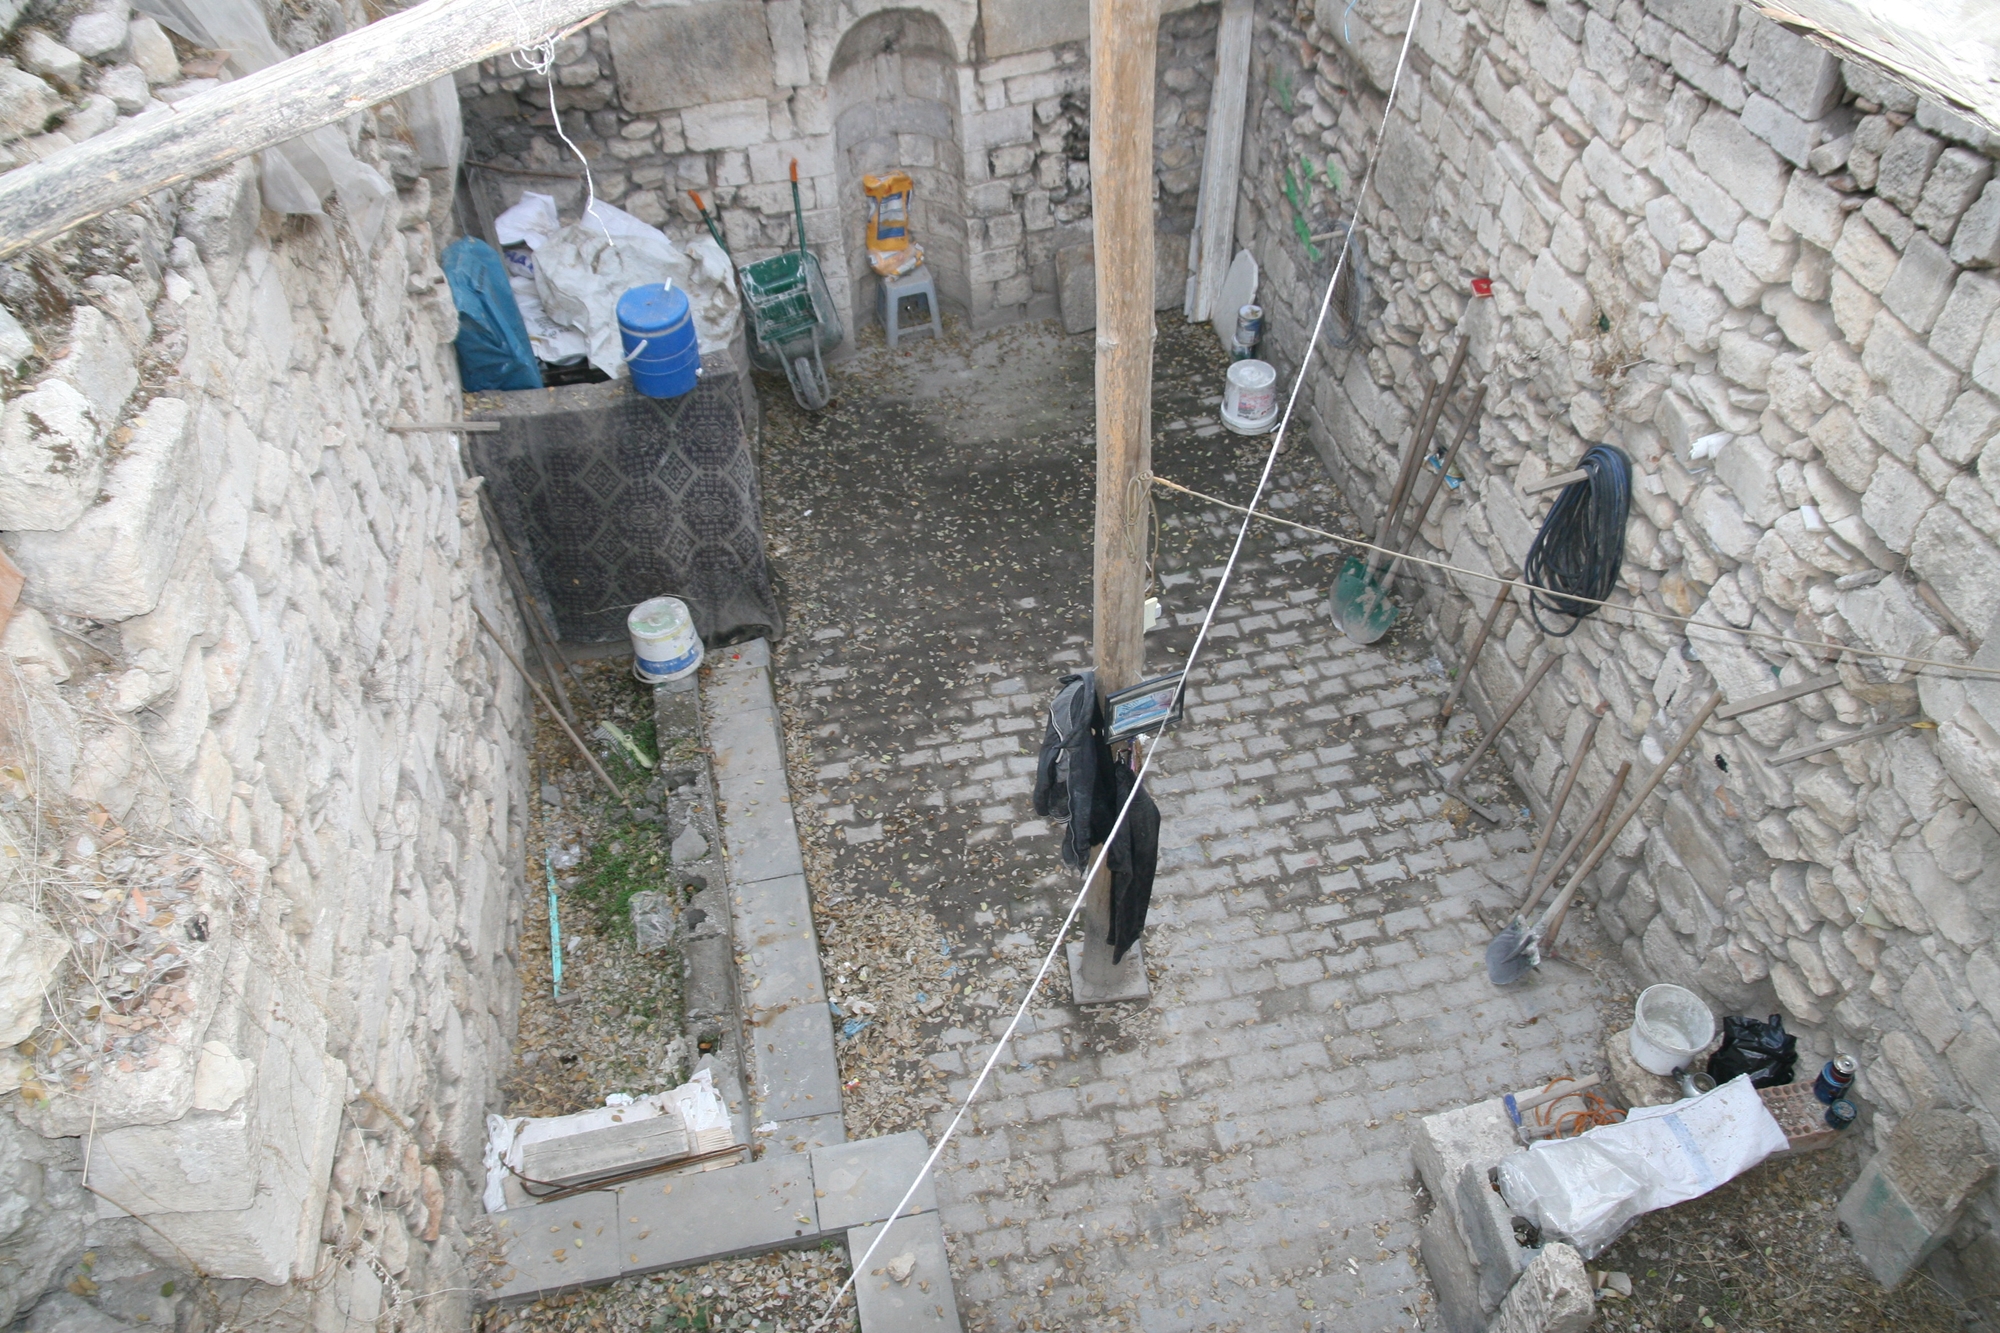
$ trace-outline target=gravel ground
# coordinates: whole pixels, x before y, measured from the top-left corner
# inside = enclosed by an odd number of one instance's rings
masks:
[[[1643,1218],[1590,1266],[1628,1273],[1634,1283],[1633,1299],[1600,1301],[1598,1326],[1607,1330],[1706,1333],[1942,1333],[1964,1327],[1957,1304],[1921,1269],[1892,1292],[1885,1292],[1861,1265],[1851,1243],[1838,1231],[1834,1208],[1860,1170],[1864,1155],[1859,1141],[1847,1140],[1814,1152],[1769,1161],[1704,1197]]]
[[[671,1333],[678,1330],[742,1330],[746,1333],[802,1333],[816,1322],[847,1273],[847,1259],[839,1245],[828,1244],[809,1252],[781,1252],[714,1263],[620,1282],[545,1300],[509,1316],[489,1317],[488,1330],[532,1330],[536,1333]],[[851,1300],[825,1326],[825,1333],[853,1333],[858,1327]]]
[[[682,1037],[679,956],[638,954],[615,891],[630,870],[643,875],[655,855],[665,864],[659,824],[612,802],[553,719],[538,713],[534,760],[543,799],[531,803],[520,971],[522,994],[515,1074],[505,1083],[506,1115],[552,1116],[588,1109],[616,1091],[638,1095],[678,1085],[690,1064]],[[626,662],[600,662],[580,667],[597,708],[574,698],[584,732],[607,718],[629,733],[639,732],[651,753],[651,693],[632,680]],[[555,1000],[552,984],[545,849],[555,847],[560,923],[564,944],[564,1001]],[[644,793],[651,776],[600,748],[600,758],[630,792]]]
[[[634,888],[656,887],[653,856],[667,864],[656,815],[661,794],[649,775],[598,744],[598,757],[634,798],[636,813],[612,801],[554,720],[538,710],[534,758],[543,798],[532,805],[520,969],[522,996],[515,1072],[504,1085],[507,1115],[551,1116],[597,1107],[612,1092],[639,1094],[677,1086],[693,1062],[682,1028],[681,966],[678,954],[639,954],[634,945],[621,897]],[[742,1330],[746,1333],[800,1333],[817,1319],[849,1269],[838,1245],[812,1250],[747,1257],[624,1281],[481,1316],[480,1333],[666,1333],[670,1330]],[[598,720],[610,720],[654,753],[651,691],[633,681],[626,657],[580,666],[592,701],[573,699],[587,737]],[[564,944],[564,1003],[553,998],[544,849],[555,848],[560,925]],[[835,1333],[853,1333],[852,1302],[825,1327]],[[872,918],[857,917],[857,943],[862,927],[879,928]]]

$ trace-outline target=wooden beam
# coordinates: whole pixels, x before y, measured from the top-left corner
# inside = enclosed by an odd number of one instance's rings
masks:
[[[624,1],[620,0],[510,0],[502,6],[483,0],[429,0],[277,64],[156,111],[40,160],[0,175],[0,260],[125,204],[212,172],[239,159],[336,122],[468,65],[543,41]]]
[[[1207,322],[1219,314],[1213,310],[1233,255],[1235,214],[1239,195],[1241,147],[1246,118],[1249,62],[1251,49],[1253,0],[1223,0],[1217,39],[1216,70],[1207,122],[1202,175],[1197,205],[1196,268],[1185,316],[1192,322]],[[1237,312],[1225,310],[1219,317],[1233,321]]]
[[[1150,419],[1154,322],[1154,157],[1151,131],[1132,132],[1153,123],[1160,0],[1091,0],[1091,175],[1095,238],[1097,319],[1095,369],[1097,454],[1094,554],[1093,657],[1100,697],[1139,682],[1144,674],[1145,532],[1150,464]],[[1111,962],[1109,873],[1100,873],[1089,885],[1083,913],[1085,938],[1071,985],[1078,1004],[1129,997],[1134,981],[1144,987],[1143,963],[1136,947],[1116,967]]]
[[[1721,706],[1715,714],[1719,720],[1728,720],[1747,713],[1819,692],[1839,684],[1841,679],[1838,673],[1831,673],[1797,684],[1754,696],[1741,702]]]

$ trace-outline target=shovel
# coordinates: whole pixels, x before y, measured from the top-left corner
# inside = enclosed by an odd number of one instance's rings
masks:
[[[1330,593],[1330,611],[1335,624],[1350,637],[1362,643],[1374,643],[1394,624],[1396,608],[1382,596],[1377,581],[1380,564],[1396,532],[1404,501],[1408,498],[1418,466],[1427,452],[1445,406],[1458,381],[1470,340],[1462,335],[1442,384],[1427,394],[1424,407],[1413,425],[1413,434],[1373,544],[1382,551],[1371,552],[1366,560],[1351,556],[1345,561]]]
[[[1424,501],[1416,507],[1416,516],[1390,559],[1380,588],[1363,588],[1360,602],[1365,609],[1358,625],[1345,632],[1357,642],[1372,642],[1387,632],[1401,612],[1387,597],[1396,584],[1396,574],[1402,573],[1402,557],[1410,553],[1430,516],[1430,505],[1435,504],[1460,450],[1480,419],[1480,404],[1486,403],[1486,386],[1480,383],[1480,390],[1472,395],[1472,408],[1466,412],[1466,423],[1458,429],[1458,437],[1444,453],[1444,460],[1438,463],[1438,473],[1430,479],[1430,488],[1424,491]]]
[[[1721,704],[1724,696],[1720,690],[1712,692],[1673,746],[1654,769],[1632,801],[1596,841],[1547,910],[1533,925],[1521,930],[1511,923],[1487,946],[1486,961],[1490,980],[1497,985],[1512,984],[1541,962],[1540,946],[1551,922],[1564,913],[1586,877],[1600,865],[1615,840],[1693,742],[1709,718]]]
[[[1508,724],[1546,674],[1556,665],[1558,658],[1552,654],[1545,657],[1529,675],[1489,732],[1449,779],[1445,779],[1437,768],[1426,760],[1426,765],[1444,793],[1462,802],[1487,822],[1497,824],[1507,817],[1507,811],[1485,805],[1472,799],[1460,789],[1460,784],[1498,739]]]

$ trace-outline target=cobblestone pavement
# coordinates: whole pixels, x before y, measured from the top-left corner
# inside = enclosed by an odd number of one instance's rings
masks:
[[[964,1318],[975,1329],[1353,1330],[1425,1327],[1431,1302],[1415,1253],[1415,1225],[1425,1209],[1407,1150],[1410,1118],[1596,1065],[1604,1007],[1623,983],[1587,921],[1578,921],[1562,960],[1508,993],[1487,983],[1480,953],[1517,887],[1532,827],[1485,828],[1435,792],[1422,766],[1444,682],[1414,631],[1363,648],[1333,630],[1322,609],[1335,549],[1262,524],[1249,544],[1178,738],[1160,751],[1154,788],[1163,812],[1162,869],[1146,939],[1152,1003],[1078,1012],[1059,971],[943,1168],[939,1188]],[[1057,861],[1055,833],[1030,813],[1033,754],[1051,690],[1088,652],[1088,425],[1043,396],[1035,428],[997,440],[985,414],[922,396],[851,403],[770,460],[772,525],[799,549],[786,567],[794,602],[783,662],[795,746],[808,746],[819,789],[799,793],[865,891],[914,894],[961,936],[967,991],[932,1058],[960,1097],[1036,963],[1077,879]],[[1213,432],[1203,389],[1221,381],[1212,339],[1162,324],[1155,470],[1217,494],[1248,495],[1262,445]],[[1229,545],[1227,514],[1161,500],[1160,590],[1174,624],[1148,641],[1156,666],[1184,653]],[[1339,530],[1340,505],[1309,453],[1281,461],[1274,508]],[[1057,382],[1087,396],[1089,342],[1047,336],[1005,359]],[[924,372],[947,378],[985,343],[932,350]],[[1444,756],[1467,749],[1471,721],[1454,725]],[[970,396],[1022,393],[1004,377]],[[877,529],[863,515],[900,514]]]

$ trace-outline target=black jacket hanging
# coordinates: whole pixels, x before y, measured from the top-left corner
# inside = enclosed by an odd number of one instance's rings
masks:
[[[1114,757],[1105,736],[1106,722],[1098,698],[1093,670],[1063,677],[1061,690],[1053,702],[1038,763],[1033,805],[1037,814],[1066,824],[1061,850],[1064,863],[1079,871],[1088,867],[1091,848],[1105,841],[1137,777]],[[1112,898],[1109,940],[1117,963],[1142,934],[1157,866],[1159,812],[1149,793],[1140,788],[1105,857]]]

